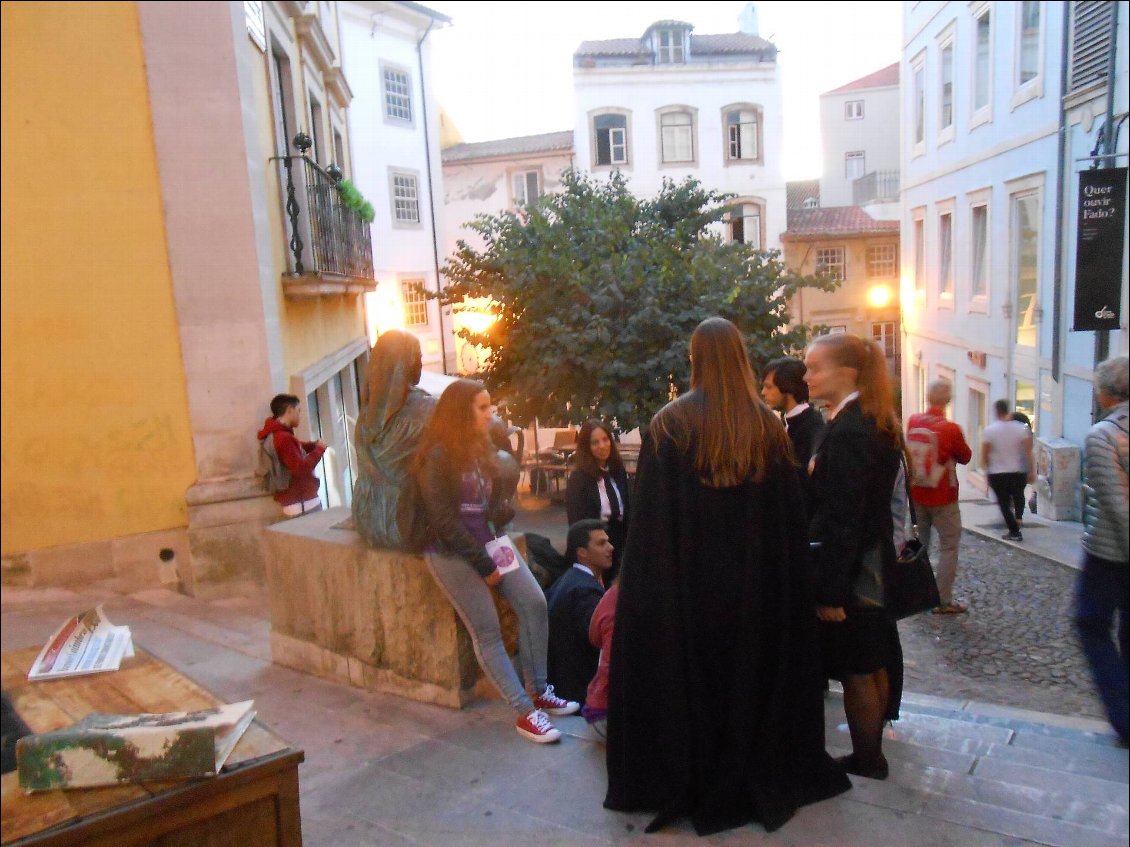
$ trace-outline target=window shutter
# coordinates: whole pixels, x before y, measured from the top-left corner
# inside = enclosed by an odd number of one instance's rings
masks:
[[[1111,18],[1112,4],[1106,0],[1076,0],[1072,5],[1072,49],[1070,69],[1070,91],[1074,92],[1105,79],[1108,68],[1108,57],[1112,47]]]

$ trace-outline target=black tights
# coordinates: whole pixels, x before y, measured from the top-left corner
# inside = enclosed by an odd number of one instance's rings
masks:
[[[870,674],[858,675],[845,675],[843,682],[845,712],[852,741],[853,753],[858,763],[865,768],[871,768],[882,760],[881,741],[890,692],[887,670],[883,668]]]

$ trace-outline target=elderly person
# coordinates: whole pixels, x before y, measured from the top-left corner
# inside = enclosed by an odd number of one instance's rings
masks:
[[[1098,404],[1104,415],[1087,433],[1084,457],[1085,491],[1083,557],[1076,598],[1075,625],[1095,682],[1111,722],[1124,746],[1130,741],[1128,726],[1128,593],[1130,566],[1130,505],[1128,493],[1128,431],[1130,424],[1128,409],[1128,357],[1122,356],[1102,362],[1095,370],[1095,390]],[[1112,641],[1111,630],[1116,610],[1119,616],[1118,643]]]

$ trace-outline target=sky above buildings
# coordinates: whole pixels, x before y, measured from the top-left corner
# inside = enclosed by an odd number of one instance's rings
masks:
[[[688,20],[699,34],[736,32],[745,1],[711,2],[476,2],[471,0],[424,0],[428,6],[453,18],[452,25],[432,34],[434,93],[466,141],[479,141],[572,129],[573,119],[572,54],[581,41],[640,36],[652,22],[664,19]],[[818,95],[900,60],[902,2],[809,2],[768,0],[757,3],[760,34],[778,46],[784,104],[784,171],[787,179],[815,178],[821,171]]]

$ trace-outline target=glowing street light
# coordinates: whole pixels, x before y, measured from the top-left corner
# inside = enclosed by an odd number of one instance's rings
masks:
[[[893,297],[893,293],[889,285],[875,285],[870,288],[867,293],[867,300],[869,305],[874,308],[879,309],[888,306],[891,302]]]

